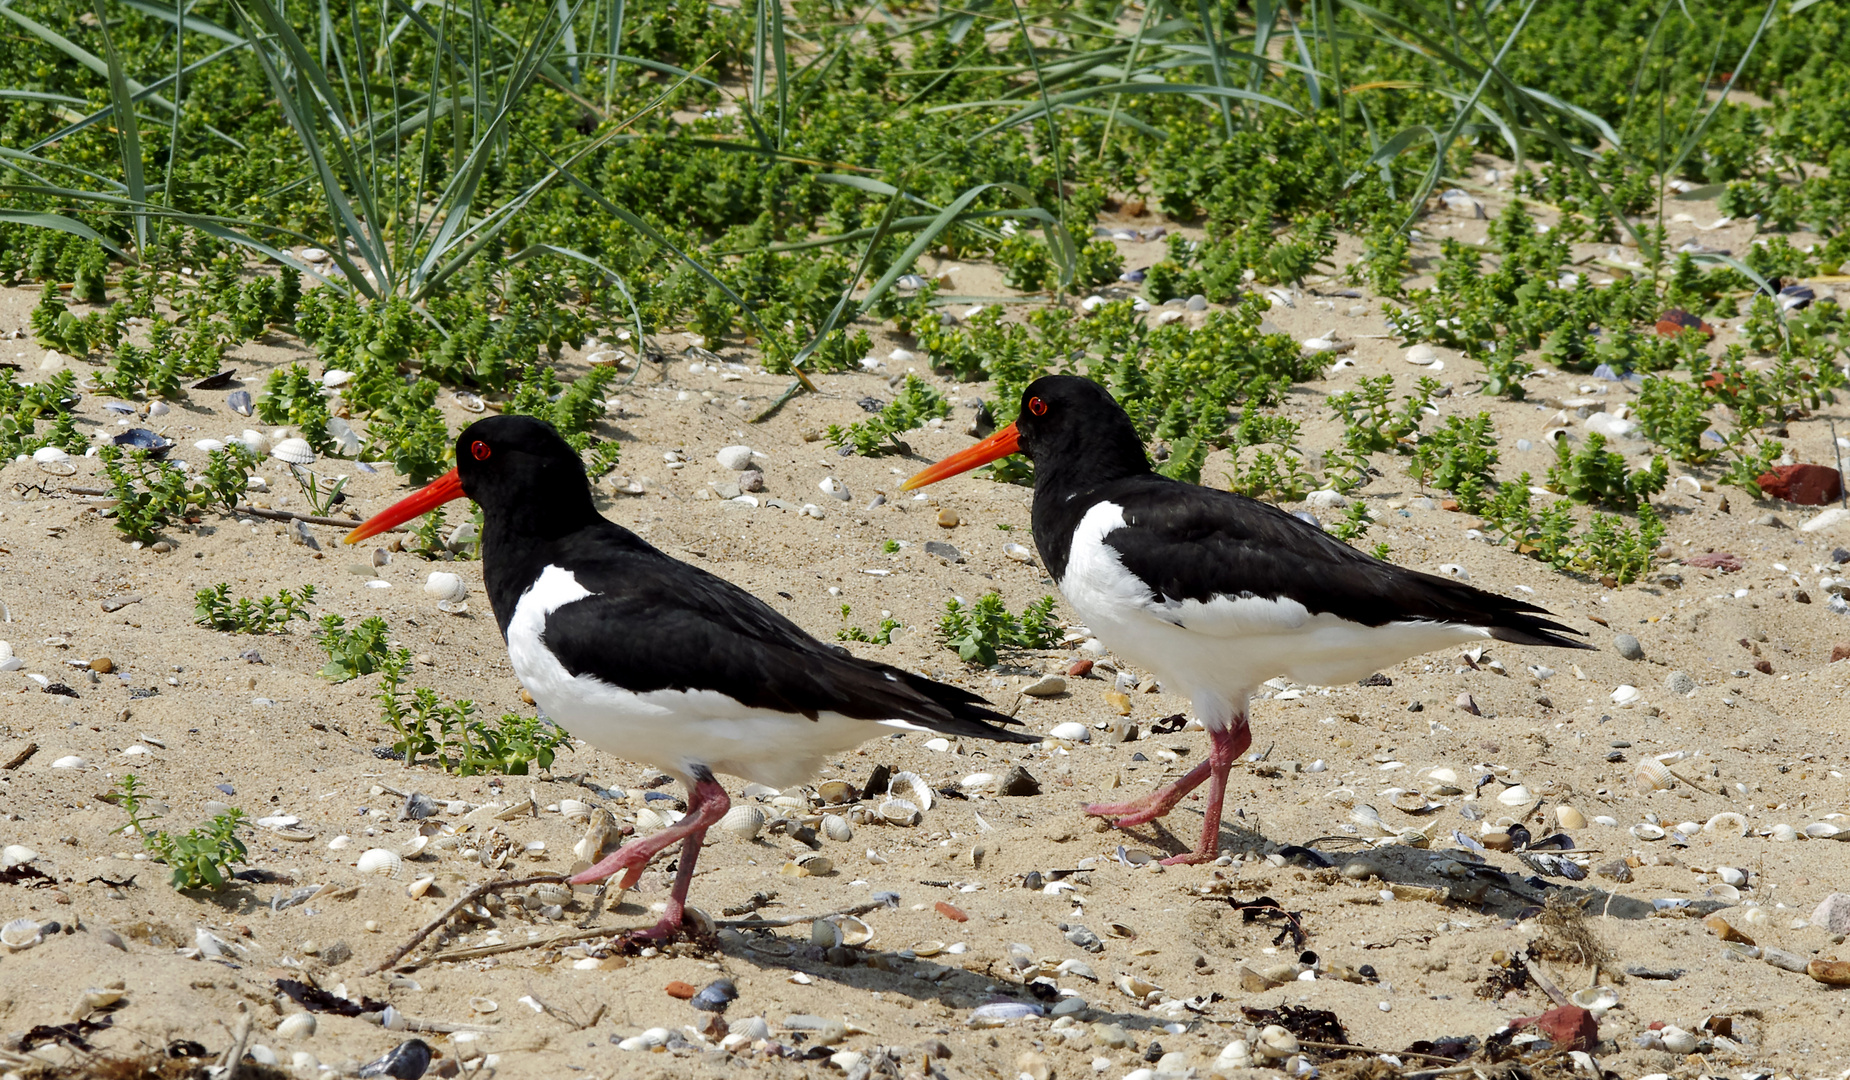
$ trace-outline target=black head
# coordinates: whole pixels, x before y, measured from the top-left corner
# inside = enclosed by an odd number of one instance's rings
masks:
[[[549,423],[523,414],[487,417],[465,428],[457,439],[455,453],[462,491],[482,506],[487,517],[501,517],[521,531],[531,531],[532,526],[575,527],[596,514],[586,473],[580,457]]]
[[[1066,476],[1083,475],[1094,481],[1105,481],[1151,471],[1144,447],[1128,416],[1104,387],[1088,379],[1070,375],[1048,375],[1034,381],[1023,392],[1016,424],[1021,452],[1036,462],[1037,484],[1051,472]]]

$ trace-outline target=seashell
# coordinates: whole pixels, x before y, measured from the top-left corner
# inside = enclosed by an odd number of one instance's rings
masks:
[[[1424,794],[1416,791],[1406,790],[1393,795],[1392,803],[1396,808],[1410,814],[1422,814],[1438,808],[1440,804],[1430,802]]]
[[[585,835],[573,848],[573,852],[576,857],[587,862],[596,862],[601,855],[604,847],[618,832],[615,820],[608,810],[600,807],[593,810]]]
[[[295,465],[309,465],[317,459],[311,445],[304,439],[291,437],[280,440],[271,449],[271,455],[278,460]]]
[[[752,1017],[731,1025],[731,1031],[729,1037],[741,1037],[747,1044],[768,1038],[770,1033],[768,1023],[761,1017]]]
[[[1501,804],[1508,807],[1516,807],[1525,805],[1533,801],[1534,797],[1524,785],[1519,784],[1504,789],[1497,796],[1497,801]]]
[[[1631,826],[1630,833],[1634,838],[1645,841],[1654,841],[1663,839],[1667,832],[1660,826],[1648,822]]]
[[[298,1039],[312,1036],[317,1029],[318,1021],[314,1014],[309,1012],[300,1012],[291,1014],[278,1023],[274,1033],[281,1039]]]
[[[1610,986],[1597,986],[1583,989],[1570,995],[1570,1001],[1575,1005],[1594,1013],[1596,1019],[1617,1005],[1620,997]]]
[[[1673,1054],[1686,1055],[1694,1052],[1699,1041],[1696,1035],[1673,1025],[1664,1027],[1657,1032],[1658,1040],[1663,1049]]]
[[[470,999],[470,1007],[473,1012],[480,1014],[490,1014],[498,1011],[498,1003],[492,999],[484,996],[477,996]]]
[[[853,498],[846,485],[841,481],[833,477],[827,477],[818,483],[819,490],[835,499],[842,501],[849,501]]]
[[[1613,704],[1622,706],[1630,704],[1639,698],[1640,692],[1636,687],[1628,684],[1622,684],[1613,691],[1610,698]]]
[[[33,459],[40,471],[52,475],[67,476],[75,473],[77,467],[70,461],[70,455],[65,451],[56,447],[46,446],[33,451]]]
[[[958,785],[959,789],[967,794],[992,794],[999,790],[1001,780],[995,773],[979,772],[966,775],[960,780]]]
[[[1033,552],[1028,548],[1022,545],[1014,543],[1004,543],[1003,550],[1005,557],[1013,561],[1031,564],[1035,557]]]
[[[903,826],[916,825],[923,817],[917,805],[902,799],[889,799],[878,807],[879,816],[888,823]]]
[[[402,858],[413,858],[420,854],[430,843],[430,837],[425,835],[418,835],[398,850]]]
[[[397,852],[383,848],[372,848],[363,853],[356,862],[356,870],[363,875],[381,875],[395,877],[402,872],[403,859]]]
[[[1237,1069],[1244,1070],[1252,1067],[1253,1063],[1252,1051],[1245,1039],[1235,1039],[1221,1050],[1211,1070],[1211,1075],[1223,1075],[1227,1072]]]
[[[225,449],[227,443],[220,440],[207,438],[198,440],[193,444],[195,448],[203,452],[210,453]]]
[[[352,457],[358,454],[364,443],[358,434],[346,420],[336,416],[328,419],[324,425],[324,431],[333,445],[334,453],[340,456]]]
[[[321,383],[324,387],[335,388],[345,385],[353,379],[355,373],[339,369],[326,369],[321,379]]]
[[[857,801],[859,794],[854,785],[841,780],[827,780],[818,785],[817,793],[823,805],[828,806],[844,805]]]
[[[719,828],[743,841],[750,841],[757,837],[765,824],[765,813],[757,807],[747,804],[731,807],[717,824]]]
[[[770,801],[770,805],[777,809],[784,810],[799,814],[808,810],[808,800],[800,794],[782,794],[774,796]]]
[[[74,755],[69,755],[57,759],[52,762],[50,767],[56,769],[83,769],[87,764],[84,758]]]
[[[253,415],[253,399],[248,390],[237,390],[229,394],[226,399],[228,407],[238,414],[247,417]]]
[[[969,1026],[978,1028],[999,1026],[1013,1020],[1029,1017],[1038,1017],[1043,1014],[1040,1006],[1031,1003],[1014,1001],[988,1003],[973,1009],[968,1020]]]
[[[931,809],[934,801],[934,794],[928,783],[918,774],[908,771],[894,773],[888,786],[888,793],[912,804],[922,813]]]
[[[426,895],[435,882],[435,875],[424,875],[417,878],[407,885],[405,892],[410,899],[419,899]]]
[[[818,854],[806,854],[794,859],[795,863],[806,872],[808,876],[825,876],[831,874],[834,868],[832,859]]]
[[[1357,825],[1384,833],[1392,831],[1383,821],[1375,808],[1366,804],[1362,804],[1355,807],[1350,816],[1350,821]]]
[[[1725,866],[1719,866],[1714,869],[1716,874],[1723,883],[1734,886],[1740,886],[1746,883],[1748,875],[1744,870],[1738,868]]]
[[[1047,738],[1072,743],[1089,743],[1091,736],[1090,729],[1084,724],[1073,721],[1067,721],[1055,725],[1047,734]]]
[[[5,869],[29,863],[39,858],[39,853],[32,849],[23,845],[12,844],[0,849],[0,869]]]
[[[1559,826],[1564,829],[1575,830],[1586,827],[1587,819],[1583,813],[1574,807],[1565,805],[1557,805],[1555,809],[1555,815]]]
[[[930,957],[938,955],[944,951],[945,946],[943,942],[935,940],[926,940],[912,944],[908,950],[918,957]]]
[[[423,590],[440,603],[455,604],[466,600],[470,589],[460,576],[449,572],[433,571],[428,576]]]
[[[253,429],[245,429],[236,436],[227,438],[227,442],[235,442],[240,444],[255,457],[262,458],[268,455],[271,445],[271,439],[262,433]]]
[[[458,391],[453,394],[453,400],[466,411],[473,413],[483,413],[487,406],[480,396],[466,391]]]
[[[838,815],[825,815],[822,824],[822,832],[831,840],[839,842],[850,842],[854,836],[852,826],[845,817]]]
[[[576,799],[566,798],[559,801],[559,811],[568,821],[577,824],[584,824],[589,822],[593,808],[589,803]]]
[[[298,255],[304,262],[318,263],[327,261],[332,257],[327,250],[317,247],[305,247],[298,250]]]
[[[571,902],[573,896],[571,888],[567,885],[551,882],[544,882],[533,886],[529,894],[543,905],[565,905]]]
[[[1298,1053],[1300,1049],[1299,1039],[1288,1030],[1278,1025],[1268,1025],[1261,1032],[1253,1049],[1259,1057],[1276,1060],[1288,1058]]]
[[[344,850],[352,845],[352,839],[349,835],[342,834],[335,837],[329,842],[327,846],[330,851],[339,851]]]
[[[736,985],[731,979],[721,978],[713,981],[704,987],[690,999],[690,1005],[698,1011],[718,1013],[724,1012],[740,995]]]
[[[151,457],[161,458],[174,444],[173,440],[168,439],[151,430],[143,428],[130,428],[114,436],[112,440],[113,445],[144,451]]]
[[[1653,758],[1646,758],[1638,764],[1633,773],[1634,784],[1642,791],[1668,790],[1674,783],[1674,779],[1669,770],[1663,763]]]
[[[9,921],[0,927],[0,945],[11,951],[22,951],[38,944],[43,939],[42,926],[31,918],[20,918]]]
[[[840,916],[839,924],[842,932],[842,944],[851,947],[861,947],[873,940],[874,932],[869,925],[857,917],[850,915]]]
[[[1723,883],[1710,887],[1706,895],[1711,898],[1732,903],[1738,902],[1741,898],[1740,890],[1734,886]]]
[[[1792,825],[1783,823],[1774,825],[1769,834],[1770,838],[1777,842],[1791,842],[1797,840],[1798,832]]]
[[[1161,993],[1161,987],[1138,976],[1126,973],[1122,973],[1115,977],[1113,983],[1125,995],[1141,1003],[1147,1003],[1152,995]]]
[[[1749,926],[1758,927],[1764,927],[1769,923],[1771,917],[1766,909],[1756,906],[1750,906],[1743,909],[1739,916],[1742,922]],[[1738,900],[1739,892],[1730,886],[1717,886],[1716,889],[1730,889],[1734,891]]]
[[[1592,819],[1593,823],[1606,827],[1617,827],[1619,823],[1617,819],[1606,815],[1599,815]]]
[[[639,809],[636,813],[634,823],[635,828],[639,832],[646,830],[653,831],[667,827],[671,823],[665,815],[673,812],[667,811],[658,812],[654,808],[645,806]]]
[[[1738,812],[1727,811],[1715,814],[1701,827],[1704,833],[1719,836],[1745,836],[1748,829],[1747,819]]]

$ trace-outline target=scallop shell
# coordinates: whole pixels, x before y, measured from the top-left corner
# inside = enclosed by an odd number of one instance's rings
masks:
[[[765,823],[765,814],[756,806],[746,804],[731,807],[717,824],[720,829],[743,841],[749,841],[758,836]]]
[[[418,899],[426,895],[435,882],[435,875],[424,875],[413,880],[406,888],[406,895],[412,899]]]
[[[318,1022],[314,1014],[309,1012],[298,1012],[285,1017],[276,1027],[275,1032],[280,1039],[297,1039],[312,1036],[317,1028]]]
[[[576,799],[567,798],[561,800],[559,804],[560,813],[570,822],[577,824],[584,824],[589,822],[593,809],[592,804]]]
[[[878,812],[881,818],[888,823],[903,826],[914,826],[921,820],[922,814],[917,806],[905,799],[889,799],[880,805]]]
[[[845,817],[838,815],[825,815],[822,824],[822,831],[829,839],[839,842],[847,842],[852,840],[853,836],[852,826]]]
[[[433,571],[429,575],[424,586],[425,593],[441,603],[457,603],[466,600],[469,594],[469,587],[460,576],[449,572]]]
[[[818,785],[817,793],[823,805],[828,806],[844,805],[856,801],[859,793],[853,785],[841,780],[827,780]]]
[[[1654,841],[1663,839],[1667,832],[1660,826],[1647,822],[1632,826],[1629,831],[1634,838],[1645,841]]]
[[[372,848],[361,854],[356,863],[356,870],[363,875],[379,875],[395,877],[401,874],[403,859],[397,852],[383,848]]]
[[[39,944],[43,937],[42,929],[39,923],[29,918],[20,918],[9,921],[0,927],[0,945],[11,951],[22,951]]]
[[[912,803],[921,813],[931,810],[934,799],[934,795],[928,783],[918,774],[908,771],[901,771],[893,775],[889,784],[888,794]]]
[[[288,464],[301,465],[309,465],[317,459],[311,446],[305,439],[292,437],[280,440],[271,449],[271,456]]]
[[[1726,811],[1715,814],[1701,827],[1704,833],[1719,836],[1745,836],[1749,827],[1746,818],[1738,812]]]
[[[1639,762],[1633,773],[1634,784],[1642,791],[1668,790],[1675,781],[1668,768],[1661,762],[1651,757]]]

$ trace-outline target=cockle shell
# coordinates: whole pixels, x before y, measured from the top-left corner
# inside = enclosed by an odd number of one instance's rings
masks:
[[[276,1027],[276,1035],[282,1039],[295,1039],[313,1036],[319,1023],[313,1013],[305,1012],[298,1012],[285,1017]]]
[[[893,773],[888,789],[888,794],[912,803],[921,813],[931,810],[934,799],[934,795],[928,783],[918,774],[908,771]]]
[[[0,927],[0,945],[10,951],[22,951],[38,944],[43,939],[42,926],[31,918],[20,918],[9,921]]]
[[[922,817],[919,807],[904,799],[889,799],[880,805],[878,812],[882,819],[891,824],[906,826],[916,825]]]
[[[825,815],[822,824],[822,831],[829,839],[840,842],[847,842],[853,839],[853,828],[846,818],[840,815]]]
[[[720,829],[742,841],[749,841],[758,836],[766,821],[765,814],[758,807],[746,804],[731,807],[718,823]]]
[[[1702,827],[1702,831],[1711,835],[1737,837],[1746,835],[1748,824],[1745,816],[1737,812],[1725,811],[1712,816]]]
[[[397,852],[383,848],[372,848],[363,853],[356,862],[356,870],[363,875],[379,875],[395,877],[401,872],[403,859]]]
[[[1633,780],[1636,787],[1642,791],[1668,790],[1675,781],[1666,765],[1654,758],[1647,758],[1639,763],[1633,774]]]
[[[568,798],[560,800],[559,807],[560,813],[570,822],[577,824],[584,824],[589,822],[593,809],[592,805],[582,800]]]
[[[1632,826],[1630,832],[1633,837],[1645,841],[1654,841],[1663,839],[1667,832],[1660,826],[1646,822]]]
[[[853,785],[841,780],[827,780],[818,785],[817,793],[823,805],[828,806],[844,805],[856,801],[858,793]]]
[[[1521,806],[1533,801],[1534,797],[1524,785],[1519,784],[1504,789],[1497,796],[1497,801],[1505,806],[1512,807]]]
[[[1586,827],[1587,820],[1584,814],[1573,806],[1559,805],[1555,809],[1555,816],[1560,827],[1569,830],[1576,830]]]
[[[469,587],[459,575],[441,571],[433,571],[429,575],[424,586],[425,593],[437,600],[441,604],[455,604],[465,601],[469,594]]]
[[[301,438],[292,437],[280,440],[271,449],[271,456],[288,464],[305,465],[313,463],[317,458],[309,442]]]

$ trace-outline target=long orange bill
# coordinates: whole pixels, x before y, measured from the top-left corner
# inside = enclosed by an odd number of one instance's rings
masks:
[[[1020,447],[1019,434],[1015,424],[1011,423],[985,439],[921,471],[904,482],[900,490],[912,490],[970,470],[1018,452]]]
[[[453,469],[421,489],[368,519],[344,538],[345,544],[354,544],[433,510],[444,503],[467,496],[462,486],[458,471]]]

